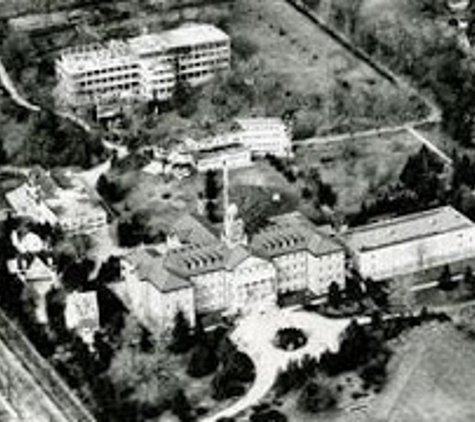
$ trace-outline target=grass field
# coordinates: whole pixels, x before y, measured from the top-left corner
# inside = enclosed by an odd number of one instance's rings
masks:
[[[382,77],[316,26],[283,0],[241,0],[237,2],[238,16],[231,24],[232,34],[243,34],[255,43],[260,48],[258,54],[269,70],[288,76],[291,83],[290,89],[301,93],[318,92],[328,89],[332,85],[336,75],[341,76],[352,82],[373,85],[377,83],[387,85],[387,89],[394,89]]]
[[[475,385],[473,381],[475,374],[475,342],[449,323],[430,323],[413,329],[400,337],[393,344],[394,354],[389,364],[389,381],[381,393],[364,395],[359,398],[345,397],[335,412],[316,414],[305,414],[296,409],[294,397],[290,397],[278,408],[286,414],[291,422],[373,422],[472,422],[475,418]],[[357,379],[351,376],[343,376],[338,382],[345,385],[345,390],[350,392],[359,390]]]
[[[402,131],[394,134],[388,134],[338,142],[322,144],[314,144],[311,149],[303,148],[297,152],[297,164],[302,168],[317,166],[320,170],[322,178],[326,183],[330,183],[339,197],[338,207],[345,212],[351,212],[358,211],[362,200],[367,199],[380,187],[392,182],[396,182],[403,167],[410,155],[416,153],[422,145],[407,132]]]

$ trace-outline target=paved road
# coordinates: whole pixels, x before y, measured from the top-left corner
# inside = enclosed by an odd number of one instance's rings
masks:
[[[14,102],[18,105],[31,111],[36,111],[34,112],[40,111],[40,107],[31,103],[22,97],[18,92],[5,67],[2,61],[0,59],[0,80],[2,84],[5,89],[9,94]]]
[[[231,417],[259,403],[264,396],[270,391],[280,370],[287,368],[291,361],[300,361],[306,354],[317,358],[326,350],[336,351],[338,348],[340,335],[350,323],[350,319],[329,319],[315,313],[311,313],[289,309],[282,310],[276,309],[263,314],[255,313],[243,318],[234,332],[231,338],[238,348],[247,354],[253,360],[256,370],[256,377],[252,386],[246,395],[229,407],[214,415],[203,418],[201,422],[214,422],[223,417]],[[306,334],[308,338],[307,344],[302,348],[291,352],[281,350],[274,347],[273,340],[279,328],[294,327],[302,329]]]

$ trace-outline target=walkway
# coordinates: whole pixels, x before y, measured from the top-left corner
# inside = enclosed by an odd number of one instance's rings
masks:
[[[0,60],[0,82],[12,99],[17,105],[33,112],[38,112],[42,109],[39,106],[32,103],[20,95],[16,87],[8,73],[1,59]],[[58,116],[68,120],[79,126],[87,132],[91,132],[91,128],[89,124],[82,119],[77,116],[69,112],[65,112],[53,111]]]
[[[315,313],[309,313],[304,311],[282,310],[276,309],[264,314],[255,313],[244,318],[233,333],[231,338],[240,350],[246,353],[253,360],[256,370],[256,377],[253,385],[246,395],[228,408],[221,411],[214,415],[203,418],[200,422],[217,422],[220,418],[233,416],[259,403],[262,399],[271,389],[280,370],[287,368],[290,362],[300,360],[306,355],[319,358],[321,354],[327,350],[336,351],[339,345],[339,337],[351,321],[347,319],[329,319]],[[296,327],[304,331],[308,337],[308,341],[305,347],[295,351],[289,352],[275,348],[272,344],[278,329],[289,327]]]
[[[4,65],[0,59],[0,80],[3,86],[10,96],[15,103],[21,107],[25,108],[31,111],[37,112],[40,111],[40,107],[31,103],[20,95],[17,90]]]

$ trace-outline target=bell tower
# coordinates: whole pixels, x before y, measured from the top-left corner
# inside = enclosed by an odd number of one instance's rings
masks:
[[[222,239],[230,248],[238,245],[247,244],[247,238],[244,229],[244,223],[242,219],[238,217],[238,208],[236,204],[230,203],[229,192],[229,172],[226,161],[224,161],[222,166],[223,174],[223,207],[224,213],[223,218]]]

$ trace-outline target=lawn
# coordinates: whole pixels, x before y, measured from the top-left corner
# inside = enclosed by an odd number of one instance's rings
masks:
[[[421,147],[420,143],[404,130],[393,134],[388,134],[338,142],[312,145],[312,147],[304,148],[297,151],[296,158],[299,167],[304,169],[308,167],[317,166],[320,170],[323,181],[330,184],[338,195],[339,200],[338,205],[343,212],[350,213],[358,211],[362,201],[369,198],[380,187],[397,181],[400,173],[409,156],[417,152]]]
[[[231,24],[232,35],[243,34],[255,43],[259,48],[258,54],[268,69],[288,76],[291,83],[289,90],[302,93],[317,92],[328,89],[333,83],[336,75],[343,77],[353,82],[373,85],[377,83],[390,85],[370,67],[358,59],[350,52],[283,0],[239,0],[236,5],[238,17]]]
[[[316,420],[320,422],[445,422],[449,421],[468,422],[475,420],[475,386],[473,382],[475,375],[475,342],[449,323],[429,323],[413,329],[400,337],[392,343],[394,353],[389,364],[389,381],[380,394],[358,394],[361,390],[358,377],[346,374],[334,380],[335,385],[343,386],[342,399],[339,403],[339,409],[330,413],[304,414],[296,408],[296,397],[290,394],[277,408],[288,416],[290,422],[312,422]]]
[[[178,218],[187,213],[197,211],[199,193],[204,191],[204,176],[199,174],[180,180],[148,175],[138,171],[127,171],[117,176],[121,184],[128,192],[123,200],[113,205],[114,209],[124,216],[138,212],[147,216],[152,232],[166,230]],[[259,161],[252,167],[230,171],[230,200],[237,205],[248,227],[252,231],[253,223],[258,224],[262,218],[273,214],[296,210],[299,204],[299,195],[294,186],[288,183],[281,174],[264,161]],[[221,186],[222,181],[218,179]]]

